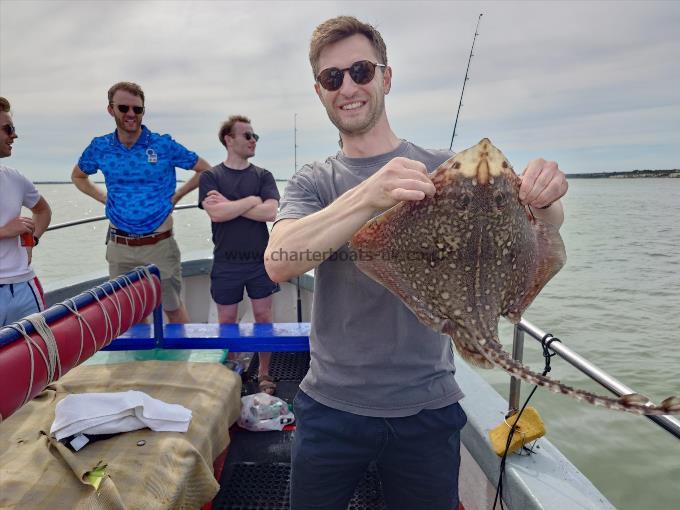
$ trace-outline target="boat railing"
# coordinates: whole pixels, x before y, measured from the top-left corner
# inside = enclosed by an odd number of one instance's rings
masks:
[[[60,229],[94,222],[108,220],[107,216],[103,215],[101,216],[97,216],[70,221],[58,224],[52,225],[47,228],[47,231],[51,231]],[[195,208],[199,206],[195,204],[187,204],[185,205],[178,205],[174,207],[174,210],[181,210]]]
[[[588,377],[619,397],[637,392],[607,373],[572,350],[561,342],[552,342],[549,348]],[[523,318],[514,328],[512,357],[521,362],[523,357],[524,334],[527,333],[540,344],[546,333]],[[676,437],[680,439],[680,421],[668,415],[657,416],[653,415],[646,415],[647,418]],[[511,376],[508,401],[510,410],[519,410],[520,388],[520,380]],[[107,220],[107,216],[96,216],[49,226],[48,231],[99,221]],[[197,204],[176,205],[174,210],[197,208]]]
[[[548,348],[591,379],[610,391],[619,397],[637,392],[607,373],[572,350],[561,342],[552,342]],[[546,333],[523,318],[514,328],[512,357],[521,363],[523,356],[524,337],[526,333],[542,345]],[[676,437],[680,439],[680,421],[669,415],[646,415],[647,418]],[[515,377],[511,377],[508,401],[510,410],[518,410],[520,398],[520,380]]]

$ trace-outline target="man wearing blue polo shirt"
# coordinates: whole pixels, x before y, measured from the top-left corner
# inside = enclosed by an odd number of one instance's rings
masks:
[[[106,214],[110,222],[106,256],[109,266],[109,273],[112,278],[128,271],[139,265],[153,263],[159,267],[161,274],[163,308],[172,323],[185,323],[190,319],[180,298],[181,284],[181,260],[178,246],[172,235],[172,211],[175,204],[185,195],[197,187],[200,172],[211,168],[210,164],[172,139],[171,135],[154,133],[141,123],[144,113],[144,93],[139,85],[129,82],[119,82],[108,90],[108,112],[115,119],[116,129],[112,134],[94,138],[85,150],[73,170],[71,178],[78,190],[106,205]],[[175,167],[194,170],[196,174],[176,190]],[[100,169],[105,177],[106,190],[97,187],[89,179],[89,175],[95,174]]]

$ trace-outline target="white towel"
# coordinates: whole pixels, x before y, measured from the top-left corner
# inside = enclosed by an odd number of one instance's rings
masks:
[[[132,391],[113,393],[87,393],[70,395],[56,404],[55,418],[49,432],[58,440],[77,434],[108,434],[131,431],[147,427],[155,431],[187,432],[192,415],[192,411],[178,404],[169,404],[151,397],[142,391]]]

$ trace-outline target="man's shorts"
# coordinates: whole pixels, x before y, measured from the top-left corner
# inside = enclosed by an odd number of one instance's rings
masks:
[[[45,306],[42,288],[36,276],[35,277],[28,281],[10,284],[0,284],[0,326],[4,326],[8,324],[19,320],[31,314],[39,312],[44,310]]]
[[[161,276],[162,302],[163,309],[167,311],[177,310],[182,304],[180,299],[181,285],[181,257],[178,245],[173,236],[151,245],[139,246],[128,246],[109,241],[107,245],[106,259],[109,264],[109,276],[113,278],[129,271],[140,265],[155,264],[159,268]]]
[[[249,263],[226,263],[214,262],[211,273],[211,294],[213,299],[217,304],[224,305],[238,304],[243,298],[244,286],[248,295],[251,299],[261,299],[269,296],[280,290],[280,286],[269,278],[265,270],[263,262]]]

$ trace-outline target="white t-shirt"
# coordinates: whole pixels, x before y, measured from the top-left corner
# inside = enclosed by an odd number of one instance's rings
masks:
[[[20,215],[22,206],[32,209],[40,199],[40,194],[33,183],[14,169],[0,165],[0,226],[3,226],[13,219]],[[28,256],[26,248],[20,245],[20,236],[8,238],[0,238],[0,284],[17,283],[28,281],[34,277],[34,272],[28,262]]]

